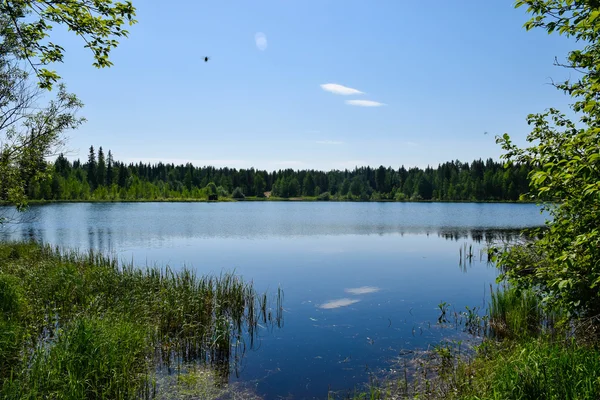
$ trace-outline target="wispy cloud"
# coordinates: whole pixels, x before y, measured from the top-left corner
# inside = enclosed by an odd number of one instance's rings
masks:
[[[360,301],[361,300],[356,299],[352,299],[344,298],[343,299],[333,300],[320,305],[319,308],[324,309],[333,309],[337,308],[344,307],[354,304]]]
[[[346,104],[355,106],[366,107],[378,107],[383,106],[386,104],[375,101],[367,100],[348,100],[347,99]]]
[[[325,140],[320,140],[315,142],[318,144],[329,145],[340,145],[345,143],[343,141]]]
[[[380,291],[380,288],[376,287],[368,286],[362,286],[364,287],[353,288],[349,288],[345,289],[345,292],[350,294],[357,295],[367,294],[374,293]]]
[[[406,144],[404,145],[415,147],[419,145],[417,142],[411,141],[407,141],[403,143]]]
[[[323,90],[339,95],[353,95],[364,94],[364,93],[356,89],[337,84],[333,83],[328,83],[326,84],[322,84],[320,85]]]
[[[260,51],[264,51],[266,50],[268,45],[267,38],[265,34],[261,32],[257,32],[255,35],[255,42],[256,46]]]

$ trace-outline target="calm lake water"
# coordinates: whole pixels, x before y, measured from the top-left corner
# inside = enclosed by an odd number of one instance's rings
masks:
[[[438,304],[444,300],[460,312],[469,307],[482,306],[497,275],[496,269],[479,260],[479,250],[485,247],[486,241],[507,238],[517,229],[544,225],[545,218],[533,204],[404,203],[241,202],[237,203],[105,203],[56,204],[32,207],[27,215],[32,221],[9,227],[3,239],[32,239],[69,248],[102,250],[139,265],[168,265],[176,269],[186,266],[202,273],[219,273],[232,270],[255,283],[258,289],[275,292],[279,285],[284,289],[284,327],[263,330],[257,348],[247,352],[237,373],[231,379],[245,384],[267,399],[291,398],[298,399],[325,398],[329,387],[334,390],[351,389],[367,381],[370,373],[395,368],[393,362],[403,350],[425,348],[457,333],[437,326]],[[459,266],[459,250],[465,243],[474,245],[475,259],[466,269]]]

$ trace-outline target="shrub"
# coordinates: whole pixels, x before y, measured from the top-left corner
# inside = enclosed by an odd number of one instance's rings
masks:
[[[324,192],[317,196],[317,200],[320,201],[329,201],[331,197],[330,192]]]
[[[233,192],[232,195],[233,198],[236,199],[245,199],[245,196],[240,187],[236,187]]]

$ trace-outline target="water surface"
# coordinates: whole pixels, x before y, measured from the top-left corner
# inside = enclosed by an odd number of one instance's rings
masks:
[[[201,273],[219,273],[224,270],[232,270],[255,283],[259,290],[284,288],[284,328],[263,331],[256,350],[247,352],[239,369],[231,378],[246,383],[268,400],[289,396],[297,399],[324,398],[328,389],[350,389],[367,380],[369,373],[394,368],[393,360],[405,349],[423,348],[453,333],[437,327],[438,303],[445,301],[461,312],[465,306],[482,306],[498,272],[483,260],[479,262],[479,251],[487,241],[509,239],[518,229],[543,225],[545,219],[536,205],[526,204],[242,202],[236,203],[85,203],[33,206],[28,214],[32,221],[6,228],[3,237],[13,239],[33,239],[63,247],[101,250],[137,264],[192,268]],[[465,269],[459,265],[459,249],[465,243],[474,245],[475,261]]]

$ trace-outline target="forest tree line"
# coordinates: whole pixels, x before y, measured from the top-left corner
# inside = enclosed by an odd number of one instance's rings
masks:
[[[146,200],[240,198],[249,196],[264,197],[266,192],[272,196],[281,198],[312,197],[322,200],[384,200],[409,201],[426,200],[457,201],[517,201],[520,195],[528,191],[530,168],[526,165],[515,165],[508,168],[492,159],[468,162],[452,161],[441,164],[436,168],[422,168],[358,167],[352,170],[336,170],[328,171],[287,169],[272,171],[253,169],[217,168],[209,166],[198,167],[191,164],[179,165],[160,163],[146,164],[141,162],[128,164],[115,160],[110,150],[106,154],[101,147],[96,151],[92,145],[86,163],[79,160],[71,162],[62,154],[52,163],[47,163],[47,179],[27,182],[27,196],[33,200]]]

